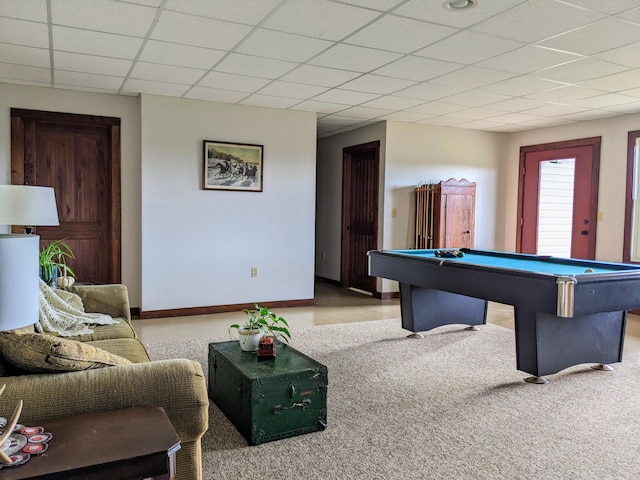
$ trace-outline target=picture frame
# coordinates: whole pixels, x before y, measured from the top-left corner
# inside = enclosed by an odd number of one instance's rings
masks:
[[[235,143],[218,141],[203,140],[203,190],[223,190],[236,191],[263,192],[263,145]]]

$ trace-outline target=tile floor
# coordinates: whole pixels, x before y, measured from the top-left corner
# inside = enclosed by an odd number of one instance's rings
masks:
[[[400,318],[400,308],[398,299],[382,300],[360,293],[344,289],[322,282],[317,282],[315,289],[315,306],[274,309],[276,313],[286,318],[290,325],[307,326],[376,320],[395,318]],[[228,325],[232,323],[242,323],[245,315],[241,312],[224,313],[155,319],[134,320],[134,326],[142,341],[146,343],[163,342],[189,338],[218,337],[227,335]],[[628,318],[624,350],[624,360],[640,363],[640,315],[629,314]],[[488,322],[513,329],[513,307],[506,305],[489,303]]]

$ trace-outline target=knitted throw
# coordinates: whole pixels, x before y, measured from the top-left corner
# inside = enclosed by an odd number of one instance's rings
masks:
[[[99,313],[85,313],[81,298],[77,295],[68,291],[48,286],[44,281],[40,280],[39,320],[35,325],[36,331],[40,333],[48,333],[61,336],[71,336],[84,335],[93,333],[92,326],[98,325],[117,324],[118,322],[108,315]]]

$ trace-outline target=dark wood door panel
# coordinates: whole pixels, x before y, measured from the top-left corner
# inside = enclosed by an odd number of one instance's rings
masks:
[[[77,258],[68,262],[75,271],[80,282],[99,283],[120,283],[120,277],[120,140],[119,119],[69,114],[12,109],[12,183],[50,186],[55,188],[60,224],[56,227],[37,227],[43,245],[51,240],[64,239],[71,246]]]

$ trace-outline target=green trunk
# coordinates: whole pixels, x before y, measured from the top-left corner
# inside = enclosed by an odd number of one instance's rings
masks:
[[[258,361],[256,352],[242,352],[237,341],[209,343],[209,396],[252,446],[261,443],[325,429],[327,425],[327,390],[328,380],[327,367],[310,358],[286,344],[278,343],[276,358]]]

